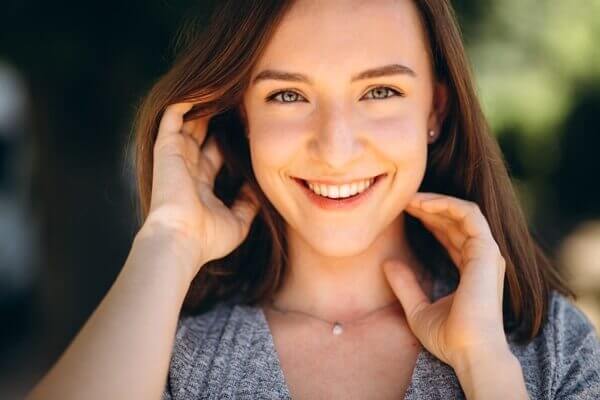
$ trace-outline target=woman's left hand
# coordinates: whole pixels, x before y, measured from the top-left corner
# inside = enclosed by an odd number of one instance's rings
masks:
[[[503,324],[502,304],[505,267],[505,261],[493,237],[487,221],[476,203],[443,194],[417,192],[405,210],[420,220],[444,246],[458,269],[460,280],[456,291],[432,303],[419,284],[412,269],[398,260],[386,260],[383,264],[385,274],[394,292],[401,302],[410,328],[422,345],[439,359],[455,368],[462,367],[462,361],[466,358],[472,359],[473,355],[493,356],[493,352],[508,350]]]

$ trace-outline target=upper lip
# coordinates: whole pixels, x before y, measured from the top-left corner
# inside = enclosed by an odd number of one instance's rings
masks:
[[[363,180],[367,180],[381,176],[387,174],[385,173],[377,175],[372,175],[368,177],[349,178],[341,180],[337,179],[310,179],[295,177],[295,179],[299,179],[313,183],[323,184],[328,185],[338,185],[355,182]]]

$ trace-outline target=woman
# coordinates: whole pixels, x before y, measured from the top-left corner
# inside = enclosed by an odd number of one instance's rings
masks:
[[[329,1],[221,1],[202,35],[188,43],[172,68],[152,89],[139,111],[135,133],[142,225],[122,272],[102,303],[55,366],[35,388],[28,398],[152,398],[177,399],[214,398],[488,398],[597,398],[600,394],[600,343],[590,322],[566,297],[573,296],[528,231],[500,153],[479,106],[453,12],[446,0]]]

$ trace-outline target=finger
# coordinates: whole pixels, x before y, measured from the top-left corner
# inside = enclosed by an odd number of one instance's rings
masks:
[[[479,306],[488,306],[490,310],[494,310],[495,302],[501,299],[502,292],[504,285],[504,269],[493,264],[493,260],[483,259],[466,259],[460,279],[463,287],[463,291],[468,292],[470,297],[479,298]],[[497,296],[489,296],[494,293]]]
[[[177,170],[188,163],[186,156],[187,147],[185,136],[180,134],[179,130],[183,120],[183,115],[191,108],[191,104],[187,103],[178,103],[169,106],[165,109],[161,117],[155,142],[153,147],[152,190],[151,197],[152,201],[151,208],[173,195],[169,191],[168,181],[173,169]]]
[[[197,165],[200,153],[199,148],[195,139],[188,135],[184,133],[180,135],[183,140],[184,144],[183,152],[186,164],[192,173],[194,172],[192,165]]]
[[[210,136],[203,145],[201,149],[202,154],[207,158],[213,167],[210,178],[211,182],[215,177],[217,173],[221,168],[224,162],[224,158],[219,148],[215,136]]]
[[[260,207],[260,204],[257,197],[252,191],[249,183],[245,182],[242,186],[237,197],[231,207],[231,211],[237,218],[240,221],[242,241],[247,235],[252,221],[257,214]]]
[[[448,253],[453,262],[457,267],[460,273],[463,262],[462,256],[460,250],[454,246],[444,233],[436,227],[431,225],[427,222],[423,222],[427,229],[431,231],[438,241],[440,241]]]
[[[192,121],[188,122],[193,122],[190,126],[190,134],[197,142],[201,146],[203,146],[207,136],[208,125],[212,114],[211,114],[196,118]]]
[[[418,338],[421,332],[418,315],[420,311],[427,307],[431,302],[419,283],[414,271],[406,264],[396,259],[389,259],[384,261],[382,266],[387,279],[393,291],[398,298],[402,306],[406,316],[408,324]]]
[[[193,107],[193,103],[176,103],[166,107],[160,121],[156,141],[161,142],[168,139],[169,136],[178,134],[183,124],[183,115]]]
[[[487,223],[477,204],[465,200],[450,196],[443,195],[443,196],[428,195],[422,196],[422,199],[417,198],[413,203],[411,200],[411,204],[426,212],[442,214],[447,216],[459,222],[468,236],[481,236],[492,237],[491,232]]]
[[[455,221],[451,220],[444,216],[439,214],[431,214],[414,207],[407,207],[406,211],[418,218],[423,222],[442,230],[449,239],[453,246],[461,250],[468,237],[465,234],[457,225]]]
[[[454,219],[461,220],[469,213],[472,211],[472,207],[476,204],[465,200],[450,196],[434,193],[429,193],[417,192],[409,204],[416,207],[427,211],[436,213],[443,212]],[[451,201],[454,207],[450,208],[448,206]]]
[[[195,133],[194,133],[197,129],[198,123],[198,119],[194,119],[192,120],[184,121],[181,129],[181,132],[189,136],[194,139],[195,142],[196,140]],[[202,143],[198,143],[198,148],[201,144]]]
[[[422,201],[437,198],[441,198],[445,196],[445,195],[439,193],[429,192],[416,192],[411,200],[409,204],[418,206]]]

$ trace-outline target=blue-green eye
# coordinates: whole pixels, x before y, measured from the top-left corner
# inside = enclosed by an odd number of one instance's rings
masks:
[[[385,99],[391,97],[398,96],[403,98],[404,94],[396,90],[389,87],[383,86],[379,86],[372,89],[368,92],[366,96],[368,100],[377,99]],[[371,96],[367,96],[370,93],[375,94]],[[387,94],[392,93],[391,96]]]
[[[291,90],[283,90],[275,93],[267,97],[266,101],[269,102],[288,103],[292,103],[297,102],[294,100],[299,97],[304,98],[303,96],[296,92]],[[281,100],[276,100],[277,96],[281,98]]]
[[[283,90],[274,93],[266,98],[266,102],[289,103],[296,103],[298,98],[302,98],[301,102],[308,102],[303,96],[296,92],[292,90]],[[396,96],[403,97],[404,94],[396,90],[389,87],[383,86],[379,86],[370,90],[367,94],[372,93],[376,93],[372,96],[366,96],[367,100],[375,100],[384,99]]]

